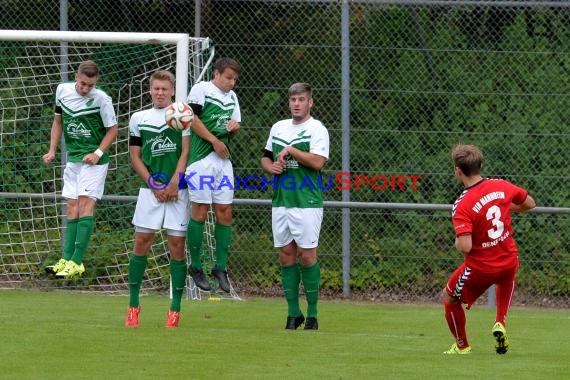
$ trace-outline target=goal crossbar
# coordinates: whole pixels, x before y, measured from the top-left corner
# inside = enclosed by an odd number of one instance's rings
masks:
[[[3,173],[0,191],[0,287],[16,287],[31,283],[48,287],[69,287],[109,292],[124,292],[128,287],[128,272],[129,258],[134,243],[131,218],[140,180],[131,168],[129,157],[129,120],[132,114],[150,107],[149,79],[156,70],[167,70],[176,75],[176,101],[185,101],[189,87],[200,81],[209,80],[214,56],[214,47],[209,39],[180,33],[133,33],[69,31],[0,30],[0,146],[3,152],[0,167]],[[66,284],[44,275],[43,268],[60,257],[67,224],[65,201],[61,193],[62,175],[66,162],[65,145],[61,143],[61,159],[48,166],[39,164],[48,145],[54,106],[54,91],[85,59],[93,59],[102,70],[100,85],[113,100],[119,128],[118,138],[108,150],[110,159],[103,200],[97,208],[98,217],[97,232],[93,237],[86,260],[88,268],[81,281]],[[150,248],[148,264],[141,291],[165,290],[169,263],[169,250],[166,231],[160,230]],[[204,253],[206,261],[211,262],[214,250],[212,245],[213,227],[204,233]]]
[[[31,30],[0,30],[0,39],[6,41],[61,42],[77,42],[118,43],[157,44],[177,44],[176,63],[176,77],[181,78],[186,77],[188,70],[188,61],[190,38],[188,34],[180,33],[147,33],[125,32],[97,32],[75,31],[53,31]],[[177,101],[184,101],[187,95],[187,85],[186,81],[177,81],[175,97]],[[209,40],[200,38],[202,49],[209,48]]]

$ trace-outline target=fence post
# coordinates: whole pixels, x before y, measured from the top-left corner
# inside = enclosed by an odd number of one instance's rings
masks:
[[[342,99],[341,104],[342,134],[342,170],[345,172],[350,172],[350,12],[350,6],[348,0],[343,0],[342,5],[341,36],[341,79],[342,85],[341,95]],[[342,245],[343,267],[342,279],[343,281],[343,295],[346,299],[351,297],[350,280],[351,246],[351,221],[350,208],[343,208],[342,213]],[[350,190],[346,190],[342,192],[342,199],[345,203],[350,201]]]

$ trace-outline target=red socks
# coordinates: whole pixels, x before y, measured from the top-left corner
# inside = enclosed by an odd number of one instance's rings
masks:
[[[465,348],[469,346],[467,339],[466,332],[466,320],[465,313],[461,304],[449,304],[444,302],[445,313],[445,317],[450,331],[455,338],[457,346],[461,349]]]
[[[500,322],[504,326],[506,326],[506,322],[507,316],[512,300],[515,288],[515,281],[513,280],[511,281],[502,283],[496,285],[496,322]]]

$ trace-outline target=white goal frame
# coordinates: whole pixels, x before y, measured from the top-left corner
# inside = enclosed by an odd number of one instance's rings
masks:
[[[195,38],[183,33],[147,33],[113,32],[63,31],[23,30],[0,30],[0,42],[28,42],[32,44],[48,43],[59,44],[59,60],[61,81],[66,81],[70,71],[68,49],[73,43],[86,44],[114,44],[169,45],[176,50],[172,60],[175,65],[176,86],[175,91],[175,101],[186,101],[189,83],[194,83],[207,79],[214,55],[214,47],[208,38]],[[58,202],[62,201],[61,195],[56,193],[5,193],[0,193],[0,199],[16,199],[22,197],[28,199],[37,199]],[[188,298],[195,299],[201,299],[200,292],[196,290],[192,280],[188,276]],[[129,201],[136,200],[136,196],[115,196],[104,196],[102,200]],[[193,51],[208,52],[207,57],[198,58]],[[65,147],[62,141],[62,163],[65,164]],[[228,298],[239,299],[232,286],[232,291]],[[61,226],[65,226],[65,212],[62,212],[63,218]],[[227,298],[224,294],[219,298]],[[62,207],[66,207],[63,202]]]
[[[0,30],[0,40],[7,41],[32,41],[37,42],[41,41],[60,42],[63,44],[67,42],[119,43],[148,44],[176,44],[176,78],[184,78],[188,76],[188,59],[190,38],[188,34],[178,33],[142,33],[120,32],[95,32],[73,31],[50,31],[28,30]],[[177,80],[175,96],[176,101],[185,101],[188,91],[187,81],[181,81]],[[209,44],[208,39],[204,39],[204,43]],[[204,49],[209,46],[203,46]]]

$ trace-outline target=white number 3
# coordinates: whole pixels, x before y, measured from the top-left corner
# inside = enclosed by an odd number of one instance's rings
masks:
[[[486,214],[486,218],[491,221],[494,229],[488,229],[488,236],[492,239],[496,239],[502,236],[504,228],[504,223],[500,220],[501,216],[501,212],[498,206],[494,205],[489,208]]]

